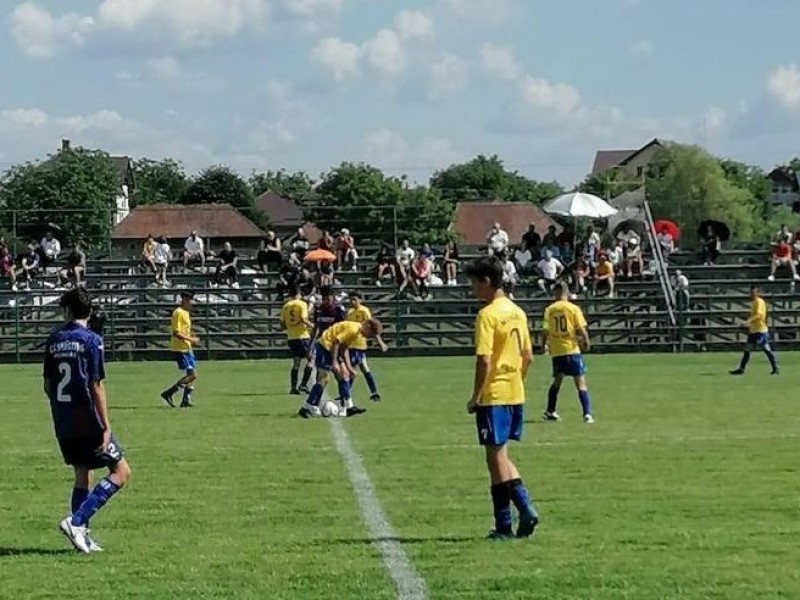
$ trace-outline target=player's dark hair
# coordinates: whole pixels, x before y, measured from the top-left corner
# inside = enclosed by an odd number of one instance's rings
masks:
[[[553,295],[558,298],[569,297],[569,288],[568,284],[564,282],[560,282],[554,286],[553,291]]]
[[[322,286],[320,289],[320,295],[324,297],[325,296],[333,296],[333,290],[331,286]]]
[[[502,264],[498,258],[493,256],[486,256],[476,259],[466,267],[465,273],[468,277],[482,281],[487,279],[493,288],[498,289],[502,286],[503,272],[503,268]]]
[[[291,284],[288,289],[289,296],[293,298],[301,294],[300,286],[295,283],[296,284]]]
[[[349,298],[354,298],[363,299],[363,297],[361,293],[357,291],[353,291],[349,292]]]
[[[187,299],[191,300],[194,299],[195,293],[189,290],[184,290],[180,292],[180,295],[181,299]]]
[[[68,310],[72,319],[88,319],[92,311],[92,298],[89,292],[85,288],[79,287],[68,291],[62,297],[60,301],[60,306]]]
[[[755,293],[760,295],[762,291],[760,287],[757,285],[752,285],[750,289],[751,293]]]

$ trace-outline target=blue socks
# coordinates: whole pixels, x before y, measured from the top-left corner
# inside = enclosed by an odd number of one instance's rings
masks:
[[[91,518],[118,492],[121,488],[108,478],[103,478],[87,497],[76,512],[72,516],[72,525],[78,527],[86,526]]]
[[[746,368],[749,362],[750,358],[750,353],[749,351],[745,351],[742,356],[739,367],[739,370],[744,371]]]
[[[580,390],[579,393],[579,400],[581,404],[584,416],[591,414],[591,403],[590,396],[588,390]]]
[[[557,412],[556,411],[558,396],[560,388],[555,386],[556,385],[551,385],[548,392],[547,411],[549,413]]]
[[[764,349],[764,353],[766,354],[772,369],[774,373],[778,368],[777,361],[776,357],[774,353],[771,349]]]
[[[351,393],[351,388],[350,381],[342,379],[338,381],[338,385],[339,395],[342,400],[350,399]]]
[[[531,517],[538,519],[538,514],[531,500],[527,489],[521,479],[515,479],[505,483],[508,486],[510,499],[514,504],[521,516],[526,518]]]
[[[509,489],[508,482],[502,483],[491,486],[491,493],[494,510],[495,526],[495,530],[499,533],[511,535],[512,531],[512,515],[510,507],[511,499],[509,495]]]
[[[85,488],[73,488],[72,492],[71,501],[71,513],[74,514],[76,513],[89,494],[89,490]]]
[[[306,402],[309,406],[319,406],[324,390],[323,386],[319,383],[315,383],[311,390]]]
[[[377,394],[377,386],[372,372],[367,371],[364,375],[367,384],[371,395]]]

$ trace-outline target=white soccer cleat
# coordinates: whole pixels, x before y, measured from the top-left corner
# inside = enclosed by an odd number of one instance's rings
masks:
[[[775,277],[774,275],[770,275],[768,278],[769,283],[770,282],[774,282],[775,281]]]
[[[78,551],[88,554],[92,552],[88,543],[86,535],[87,531],[86,527],[79,527],[72,525],[71,517],[67,517],[59,523],[59,528],[61,531]]]
[[[559,422],[562,420],[561,419],[557,412],[551,412],[545,411],[543,415],[543,419],[548,422]]]
[[[586,414],[588,415],[584,415],[584,423],[588,424],[592,424],[596,423],[594,417],[590,414]]]
[[[104,550],[90,535],[90,530],[87,528],[84,535],[86,541],[90,552],[103,552]]]

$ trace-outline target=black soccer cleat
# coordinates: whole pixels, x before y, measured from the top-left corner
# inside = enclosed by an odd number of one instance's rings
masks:
[[[312,413],[309,409],[304,406],[299,409],[297,414],[301,418],[305,419],[309,419],[312,417]]]
[[[539,523],[539,519],[532,515],[527,516],[521,516],[516,535],[519,538],[527,538],[534,534],[534,532]]]
[[[776,367],[771,371],[771,375],[779,375],[780,373],[780,369]]]
[[[509,541],[515,539],[514,533],[510,530],[506,531],[502,531],[492,530],[488,534],[486,539],[492,541],[500,541],[498,542]]]
[[[291,395],[302,395],[302,394],[301,390],[297,389],[293,389],[288,393]]]
[[[741,376],[745,374],[745,371],[742,369],[737,369],[730,371],[729,374],[735,376]]]
[[[355,406],[353,406],[346,409],[346,417],[351,417],[366,413],[366,409]]]
[[[370,400],[374,402],[379,402],[381,401],[381,397],[379,393],[375,393],[370,396]]]
[[[181,408],[190,408],[194,406],[192,402],[188,399],[186,399],[181,402],[180,407]]]
[[[309,394],[310,392],[310,390],[307,385],[301,385],[298,389],[299,392],[303,394]]]
[[[161,394],[161,398],[165,403],[167,405],[172,408],[175,408],[175,405],[172,396],[165,391]]]

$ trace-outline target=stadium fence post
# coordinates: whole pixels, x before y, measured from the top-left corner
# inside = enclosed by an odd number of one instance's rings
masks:
[[[19,297],[21,296],[17,295],[14,305],[15,319],[15,352],[16,362],[18,365],[21,361],[20,332]]]
[[[204,342],[206,353],[206,360],[211,360],[210,332],[210,307],[209,296],[208,293],[206,297],[205,308],[205,329]]]

